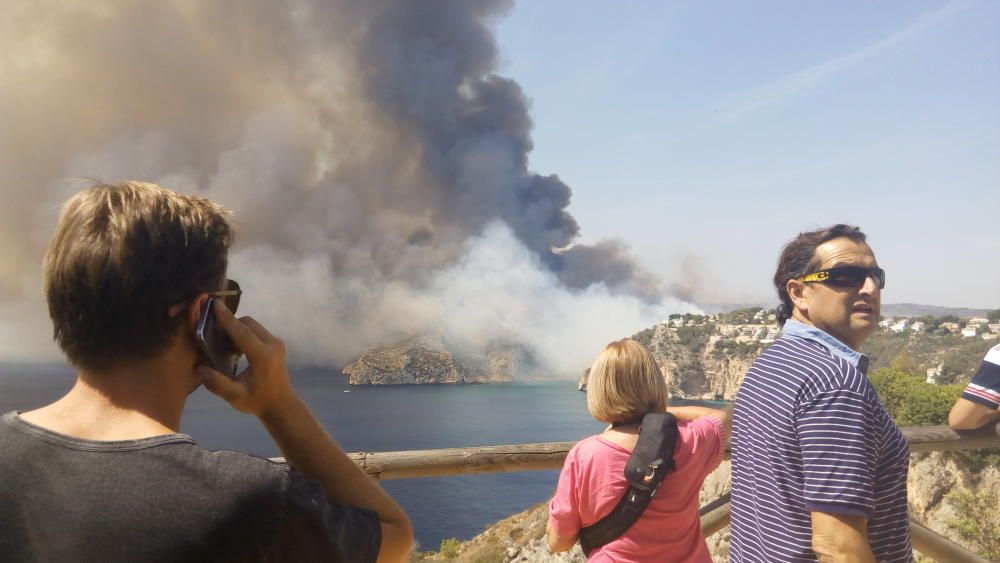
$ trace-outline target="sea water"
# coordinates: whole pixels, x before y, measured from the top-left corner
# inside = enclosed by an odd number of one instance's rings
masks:
[[[293,385],[329,432],[347,452],[375,452],[577,440],[600,431],[604,426],[591,418],[587,410],[585,393],[577,391],[574,382],[565,381],[540,384],[371,386],[349,386],[345,377],[330,369],[300,368],[292,370]],[[436,549],[444,538],[469,539],[496,521],[550,498],[556,486],[558,470],[537,471],[382,481],[383,487],[401,504],[412,519],[421,549]],[[268,458],[282,455],[260,424],[252,417],[238,412],[201,388],[188,399],[180,430],[192,436],[203,448],[241,451]],[[0,413],[16,410],[27,411],[55,400],[71,387],[75,375],[68,367],[0,364]]]

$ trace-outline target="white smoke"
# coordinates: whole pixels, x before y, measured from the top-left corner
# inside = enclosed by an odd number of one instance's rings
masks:
[[[519,242],[504,223],[494,222],[479,236],[467,239],[463,255],[452,265],[436,272],[426,286],[418,289],[398,282],[373,287],[363,278],[346,277],[331,279],[326,255],[294,260],[260,248],[235,254],[230,271],[252,289],[245,294],[246,309],[284,335],[294,355],[307,362],[340,364],[368,345],[390,336],[397,339],[429,331],[443,332],[461,346],[480,350],[499,338],[529,342],[551,376],[578,375],[607,343],[660,321],[672,312],[698,312],[694,307],[671,298],[654,306],[633,296],[613,292],[599,283],[580,291],[570,291]]]

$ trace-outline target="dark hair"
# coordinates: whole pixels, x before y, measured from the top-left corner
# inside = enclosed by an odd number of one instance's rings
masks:
[[[185,316],[169,317],[169,307],[193,298],[197,293],[217,289],[224,279],[232,231],[222,208],[206,199],[179,194],[148,183],[131,181],[116,185],[97,185],[76,194],[65,203],[44,261],[44,286],[56,342],[75,366],[91,369],[104,369],[122,360],[147,358],[164,350]]]
[[[827,228],[801,233],[784,246],[780,255],[773,281],[781,303],[778,307],[776,316],[778,325],[782,327],[786,320],[790,318],[793,310],[793,305],[787,291],[787,282],[809,273],[818,266],[815,253],[817,247],[833,239],[845,237],[859,243],[866,243],[866,235],[857,227],[844,224],[837,224]]]

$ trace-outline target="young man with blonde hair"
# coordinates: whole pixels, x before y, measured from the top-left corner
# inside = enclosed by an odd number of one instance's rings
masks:
[[[227,256],[233,233],[224,212],[210,200],[178,194],[148,183],[128,182],[118,185],[97,185],[67,200],[44,262],[44,284],[56,341],[79,372],[75,385],[64,397],[35,411],[7,413],[0,418],[0,548],[4,561],[406,561],[412,540],[412,529],[401,508],[345,456],[290,386],[283,342],[250,317],[234,317],[240,289],[226,280]],[[189,436],[178,433],[187,395],[203,384],[239,411],[257,416],[289,462],[289,466],[238,453],[200,449]],[[194,332],[211,296],[217,321],[248,360],[249,367],[233,378],[204,366]]]

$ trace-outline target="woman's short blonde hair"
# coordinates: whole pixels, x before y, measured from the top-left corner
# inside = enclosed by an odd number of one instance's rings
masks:
[[[587,383],[587,399],[589,412],[599,421],[613,423],[638,421],[646,414],[652,412],[663,412],[667,407],[668,391],[662,373],[648,349],[634,340],[624,339],[607,345],[592,364]]]

